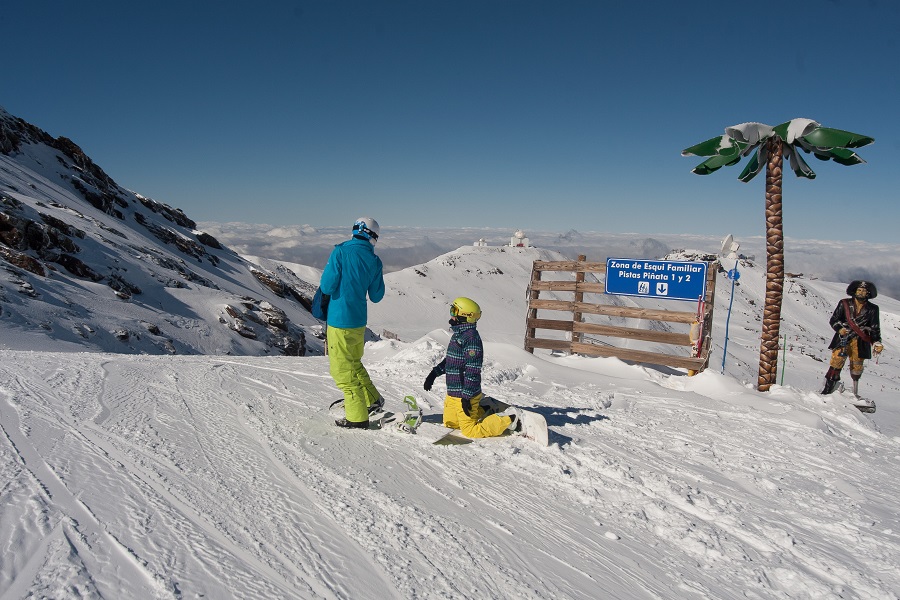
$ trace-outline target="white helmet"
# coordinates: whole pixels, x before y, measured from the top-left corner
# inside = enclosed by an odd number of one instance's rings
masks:
[[[379,225],[372,217],[361,217],[355,220],[353,227],[353,235],[368,239],[373,246],[378,239],[380,230]]]

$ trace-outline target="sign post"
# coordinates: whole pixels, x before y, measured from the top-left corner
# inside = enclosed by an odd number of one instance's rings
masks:
[[[739,259],[735,259],[735,267],[727,272],[727,276],[732,282],[731,294],[726,322],[722,364],[722,372],[724,375],[725,369],[725,364],[727,353],[727,346],[729,338],[729,327],[730,319],[734,297],[735,284],[740,277],[738,266]]]

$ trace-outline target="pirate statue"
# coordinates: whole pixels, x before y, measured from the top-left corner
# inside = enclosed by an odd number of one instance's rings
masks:
[[[873,283],[862,280],[856,280],[851,282],[846,291],[849,298],[841,299],[831,317],[830,324],[835,333],[829,346],[832,351],[829,368],[826,373],[823,394],[831,394],[840,380],[840,373],[848,357],[850,361],[850,370],[853,383],[853,393],[858,396],[858,382],[864,369],[864,360],[872,358],[873,352],[876,356],[884,349],[881,340],[879,308],[869,300],[877,297],[877,289]]]

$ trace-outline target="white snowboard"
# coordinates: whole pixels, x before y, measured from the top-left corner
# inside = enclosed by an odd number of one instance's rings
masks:
[[[549,441],[548,428],[545,418],[538,413],[530,411],[519,409],[522,416],[522,425],[521,434],[525,437],[543,446],[549,446]]]
[[[429,422],[421,422],[416,431],[416,435],[420,438],[437,445],[458,444],[470,443],[472,439],[463,437],[458,430],[445,427],[442,424]]]

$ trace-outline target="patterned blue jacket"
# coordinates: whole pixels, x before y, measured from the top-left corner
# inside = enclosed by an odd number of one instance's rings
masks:
[[[444,370],[446,374],[447,395],[466,399],[470,399],[481,393],[481,375],[483,360],[483,345],[475,323],[466,323],[450,327],[452,332],[444,364]]]

